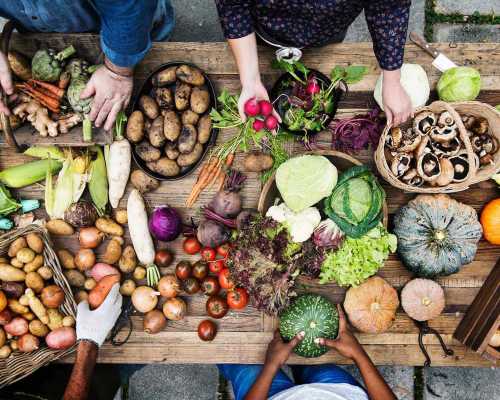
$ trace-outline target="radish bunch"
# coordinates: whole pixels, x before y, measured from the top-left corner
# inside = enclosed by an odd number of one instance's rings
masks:
[[[252,125],[253,129],[257,132],[263,129],[273,130],[278,127],[278,119],[272,114],[273,110],[273,106],[270,102],[266,100],[262,100],[258,101],[254,98],[250,98],[245,104],[244,107],[244,111],[247,116],[256,118]]]

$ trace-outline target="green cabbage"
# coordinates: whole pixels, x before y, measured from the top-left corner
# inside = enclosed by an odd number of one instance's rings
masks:
[[[304,155],[297,157],[291,158],[279,166],[276,173],[276,185],[285,203],[292,211],[297,213],[317,203],[324,198],[330,195],[337,182],[337,169],[326,157],[313,155]]]
[[[481,80],[479,72],[475,69],[471,67],[456,67],[449,69],[442,74],[437,86],[438,95],[441,100],[449,102],[474,100],[479,94],[481,87]]]

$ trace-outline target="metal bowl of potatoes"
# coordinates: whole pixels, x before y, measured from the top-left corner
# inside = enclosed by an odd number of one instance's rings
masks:
[[[217,107],[217,101],[213,84],[205,73],[195,65],[187,62],[173,61],[162,65],[152,72],[145,81],[136,96],[133,105],[133,110],[128,119],[126,131],[126,135],[132,146],[132,155],[138,166],[151,177],[161,181],[178,180],[190,174],[201,162],[217,138],[218,130],[213,128],[209,114],[211,109]]]

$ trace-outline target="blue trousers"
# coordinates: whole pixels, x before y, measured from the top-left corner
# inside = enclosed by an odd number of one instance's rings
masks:
[[[314,383],[347,383],[361,387],[354,377],[338,366],[330,364],[305,366],[301,365],[291,366],[295,382],[294,382],[281,370],[277,373],[272,382],[268,395],[269,397],[288,389],[296,385]],[[226,379],[231,382],[236,400],[243,400],[246,395],[257,378],[263,367],[262,365],[226,364],[218,364],[217,366]]]

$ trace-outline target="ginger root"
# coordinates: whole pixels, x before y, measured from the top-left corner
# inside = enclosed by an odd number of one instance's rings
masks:
[[[70,129],[75,126],[82,121],[82,119],[81,115],[76,113],[71,113],[73,114],[67,114],[63,116],[58,120],[59,128],[60,133],[64,134],[69,132]]]
[[[54,121],[49,117],[47,108],[43,107],[38,101],[32,99],[21,103],[13,109],[13,114],[18,116],[23,119],[26,118],[39,133],[44,137],[48,136],[55,137],[59,134],[58,126],[58,122]]]

